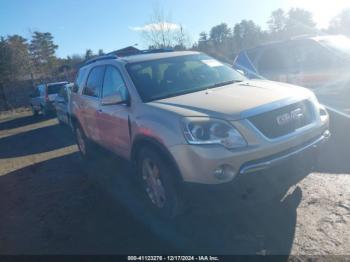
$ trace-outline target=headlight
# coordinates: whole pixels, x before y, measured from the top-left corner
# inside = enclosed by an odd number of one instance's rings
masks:
[[[189,144],[219,144],[229,149],[239,148],[247,146],[246,142],[237,130],[231,125],[227,122],[222,120],[209,118],[210,117],[185,117],[183,123],[184,135]]]

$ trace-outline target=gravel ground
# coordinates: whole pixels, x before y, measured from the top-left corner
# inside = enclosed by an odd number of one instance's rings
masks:
[[[83,164],[77,152],[76,146],[68,128],[59,126],[56,119],[33,118],[27,111],[0,119],[0,254],[175,254],[256,254],[339,255],[350,254],[350,170],[345,133],[339,131],[345,128],[344,120],[335,118],[338,122],[332,125],[334,137],[327,147],[323,149],[315,172],[308,174],[301,171],[304,158],[295,163],[294,168],[279,167],[269,172],[241,177],[233,185],[213,188],[194,188],[189,199],[189,207],[184,214],[177,219],[166,223],[156,220],[143,207],[139,199],[139,190],[134,184],[133,174],[127,164],[105,152],[97,152],[95,161]]]

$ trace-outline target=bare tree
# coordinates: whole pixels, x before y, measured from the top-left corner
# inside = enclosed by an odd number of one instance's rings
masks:
[[[157,6],[153,10],[150,21],[139,30],[142,31],[142,36],[148,46],[152,48],[167,48],[176,47],[179,49],[184,49],[189,42],[189,38],[182,25],[171,22],[171,18],[169,14],[167,15],[162,7]]]

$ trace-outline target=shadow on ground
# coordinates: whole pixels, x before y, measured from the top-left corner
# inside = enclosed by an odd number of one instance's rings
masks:
[[[322,149],[319,156],[319,164],[316,170],[323,173],[350,174],[350,160],[349,162],[350,141],[348,133],[350,129],[350,119],[329,110],[330,116],[330,130],[332,134],[330,141]]]
[[[166,222],[156,220],[142,204],[139,189],[134,183],[134,174],[126,163],[106,153],[98,151],[93,161],[82,164],[79,155],[75,153],[49,160],[0,176],[0,253],[21,254],[25,253],[76,254],[180,254],[263,254],[289,254],[293,242],[296,223],[296,210],[302,198],[302,189],[293,186],[308,174],[301,171],[300,162],[277,168],[270,172],[238,177],[233,185],[210,188],[194,188],[187,194],[189,207],[180,218]],[[74,143],[68,129],[55,125],[0,139],[0,158],[21,156],[65,147]]]
[[[8,129],[19,128],[28,125],[38,123],[43,121],[48,120],[48,118],[41,115],[37,116],[29,115],[28,116],[15,118],[10,120],[0,122],[0,131],[3,130]]]
[[[70,131],[69,128],[62,128],[57,124],[36,129],[6,137],[0,139],[0,158],[8,158],[26,156],[33,154],[43,153],[58,149],[69,146],[74,144],[74,140]]]
[[[0,205],[1,209],[0,218],[0,253],[21,254],[109,254],[113,253],[122,254],[153,254],[162,249],[165,253],[171,253],[170,249],[151,232],[131,216],[129,211],[117,202],[89,183],[80,164],[80,158],[78,154],[74,153],[25,168],[0,177]]]

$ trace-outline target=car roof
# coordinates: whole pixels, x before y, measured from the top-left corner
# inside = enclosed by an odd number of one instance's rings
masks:
[[[126,63],[130,63],[143,62],[148,61],[161,59],[175,57],[190,55],[195,55],[200,54],[200,52],[194,51],[175,51],[173,52],[166,52],[152,53],[140,54],[123,57],[118,59]]]
[[[256,50],[267,47],[271,47],[275,45],[279,45],[289,43],[294,41],[309,40],[318,42],[321,40],[323,40],[336,37],[343,37],[345,36],[335,35],[311,35],[313,36],[307,35],[303,35],[299,36],[293,37],[289,39],[276,41],[268,42],[261,44],[255,47],[241,50],[240,52],[251,51]]]
[[[47,83],[47,86],[58,85],[64,85],[69,83],[67,81],[63,81],[61,82],[57,82]]]

